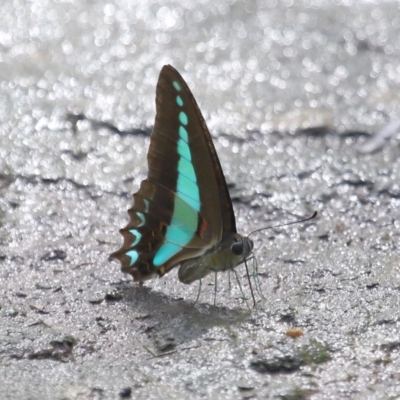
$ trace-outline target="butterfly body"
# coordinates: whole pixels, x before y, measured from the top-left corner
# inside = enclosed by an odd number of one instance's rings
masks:
[[[244,261],[252,251],[253,245],[252,241],[236,232],[235,218],[231,201],[222,170],[209,132],[195,100],[185,82],[178,72],[172,66],[164,66],[160,73],[156,94],[156,119],[151,137],[148,159],[149,171],[147,179],[141,182],[139,191],[135,194],[133,207],[128,211],[130,218],[128,225],[120,231],[125,240],[121,248],[110,256],[120,261],[124,272],[132,275],[135,281],[143,281],[156,276],[162,276],[176,266],[181,265],[178,275],[182,283],[189,283],[202,278],[212,272],[229,270]]]
[[[194,259],[190,259],[183,262],[180,267],[178,273],[179,280],[185,284],[189,284],[204,277],[213,272],[219,272],[231,270],[243,261],[251,252],[253,247],[253,243],[251,240],[236,233],[230,237],[223,240],[200,257]],[[243,246],[243,250],[240,254],[236,255],[232,252],[232,246],[236,245]]]

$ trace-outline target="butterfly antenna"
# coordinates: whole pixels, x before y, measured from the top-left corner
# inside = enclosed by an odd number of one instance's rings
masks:
[[[310,220],[315,218],[317,215],[317,211],[315,211],[311,216],[304,219],[299,220],[286,223],[272,226],[269,226],[257,229],[251,232],[247,237],[249,237],[253,234],[264,230],[282,227],[291,225],[299,223],[303,223]]]

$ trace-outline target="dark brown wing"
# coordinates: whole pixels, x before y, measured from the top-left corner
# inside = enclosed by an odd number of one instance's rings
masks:
[[[192,155],[193,163],[200,189],[201,205],[201,214],[209,224],[213,236],[218,235],[220,240],[223,232],[236,232],[235,218],[229,193],[219,160],[210,134],[196,101],[186,83],[176,69],[169,65],[162,67],[158,83],[156,99],[157,113],[148,156],[149,162],[149,180],[164,185],[175,191],[176,179],[176,172],[171,167],[171,156],[176,158],[176,145],[174,133],[179,130],[179,119],[172,117],[177,114],[175,101],[176,93],[173,86],[173,82],[178,82],[182,88],[180,94],[183,100],[183,107],[188,116],[188,124],[186,129],[189,136],[189,145]]]
[[[198,256],[217,243],[221,241],[225,234],[236,232],[235,219],[231,201],[222,170],[211,137],[196,101],[182,77],[173,67],[168,65],[162,68],[158,81],[156,95],[156,117],[148,154],[149,173],[147,179],[143,181],[139,190],[134,196],[134,204],[129,213],[131,218],[129,224],[121,232],[124,237],[124,245],[111,256],[121,261],[123,271],[132,274],[137,281],[151,278],[155,274],[162,275],[181,262]]]

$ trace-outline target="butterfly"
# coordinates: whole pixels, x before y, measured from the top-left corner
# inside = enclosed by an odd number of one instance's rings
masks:
[[[133,276],[134,281],[144,281],[157,276],[161,277],[179,264],[178,278],[181,282],[188,284],[201,279],[213,272],[233,270],[237,265],[245,261],[253,250],[253,241],[247,237],[237,233],[235,217],[229,193],[221,166],[207,126],[193,95],[181,75],[169,64],[161,69],[156,90],[156,116],[148,153],[148,178],[142,181],[138,192],[133,195],[134,201],[132,208],[128,210],[130,220],[127,226],[119,231],[124,239],[123,246],[109,257],[120,261],[122,271]]]

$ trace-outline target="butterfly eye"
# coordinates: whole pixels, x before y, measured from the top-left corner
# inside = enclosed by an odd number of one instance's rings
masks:
[[[234,255],[241,255],[243,254],[243,250],[244,246],[243,247],[243,242],[236,242],[238,243],[233,243],[231,246],[231,250]]]

